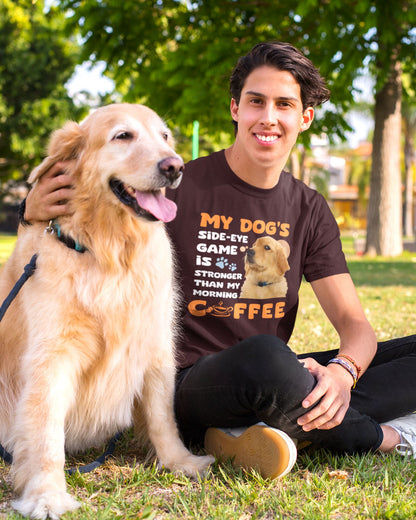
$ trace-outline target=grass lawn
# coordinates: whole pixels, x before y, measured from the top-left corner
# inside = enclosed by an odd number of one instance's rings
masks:
[[[336,456],[323,450],[300,451],[294,470],[281,481],[264,481],[257,474],[233,470],[230,465],[214,466],[206,478],[197,482],[157,470],[154,465],[145,467],[141,464],[144,456],[137,452],[129,434],[116,449],[115,457],[104,466],[87,475],[76,474],[67,478],[69,489],[83,504],[77,512],[65,515],[65,519],[212,519],[228,520],[271,519],[345,520],[356,519],[405,519],[416,518],[416,461],[393,455]],[[380,340],[414,333],[416,320],[416,254],[404,253],[399,259],[367,259],[353,255],[352,239],[345,239],[344,246],[352,276],[366,313]],[[308,283],[301,286],[299,315],[290,344],[295,351],[301,352],[337,347],[337,337],[320,309]],[[0,462],[0,518],[16,519],[21,517],[13,513],[10,507],[11,492],[7,466]],[[8,255],[14,237],[1,237],[0,242],[0,264]],[[96,456],[95,452],[69,463],[86,463]]]
[[[11,252],[16,240],[16,236],[12,234],[0,234],[0,265],[2,265],[9,256]]]

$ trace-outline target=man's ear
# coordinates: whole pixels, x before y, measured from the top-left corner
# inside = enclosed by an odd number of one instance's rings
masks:
[[[305,111],[303,112],[300,130],[302,132],[308,129],[311,125],[314,118],[314,108],[312,107],[307,107]]]
[[[234,121],[238,122],[238,105],[235,99],[233,97],[231,100],[230,106],[230,110],[232,118]]]

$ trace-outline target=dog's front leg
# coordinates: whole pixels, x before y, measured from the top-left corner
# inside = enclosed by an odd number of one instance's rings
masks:
[[[170,366],[160,366],[148,370],[145,375],[143,392],[141,404],[145,414],[149,437],[155,449],[159,464],[175,473],[183,473],[192,477],[203,475],[214,460],[212,456],[196,456],[189,452],[180,439],[174,415],[173,397],[174,393],[174,368]]]
[[[68,409],[73,404],[75,383],[72,363],[68,356],[57,350],[56,346],[50,355],[43,353],[26,365],[25,384],[18,406],[14,431],[15,440],[14,444],[12,472],[15,491],[21,496],[11,504],[23,515],[38,519],[58,519],[62,513],[79,508],[79,503],[67,493],[64,471],[65,455],[65,420]]]

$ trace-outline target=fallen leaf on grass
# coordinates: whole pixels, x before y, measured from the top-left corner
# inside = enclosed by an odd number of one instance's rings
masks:
[[[347,471],[343,470],[334,470],[332,471],[328,471],[328,474],[330,478],[345,480],[349,478],[349,474]]]

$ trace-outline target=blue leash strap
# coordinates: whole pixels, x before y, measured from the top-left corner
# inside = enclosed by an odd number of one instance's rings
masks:
[[[36,267],[37,254],[34,254],[31,259],[29,263],[24,267],[24,271],[23,273],[15,284],[11,291],[2,304],[0,308],[0,322],[10,305],[26,281],[34,274]],[[8,464],[12,464],[12,456],[0,443],[0,457]]]
[[[67,469],[66,472],[68,475],[72,475],[77,472],[82,473],[86,473],[90,472],[94,470],[100,466],[106,461],[109,456],[113,455],[118,440],[122,437],[123,433],[122,431],[116,434],[109,442],[105,452],[101,455],[94,461],[88,464]],[[11,454],[5,450],[0,443],[0,457],[8,464],[12,464],[13,459]]]
[[[26,281],[34,274],[36,267],[37,254],[34,254],[31,259],[29,263],[24,267],[24,271],[18,280],[9,294],[4,301],[0,309],[0,321],[1,321],[8,308]]]
[[[107,459],[110,456],[114,453],[117,441],[120,439],[124,432],[118,432],[110,441],[104,453],[100,456],[94,461],[88,464],[81,466],[77,466],[73,468],[69,468],[66,472],[67,474],[71,475],[77,472],[82,473],[86,473],[90,472],[94,470],[103,464]]]
[[[4,449],[2,445],[0,443],[0,456],[7,464],[11,464],[12,462],[12,455]]]

